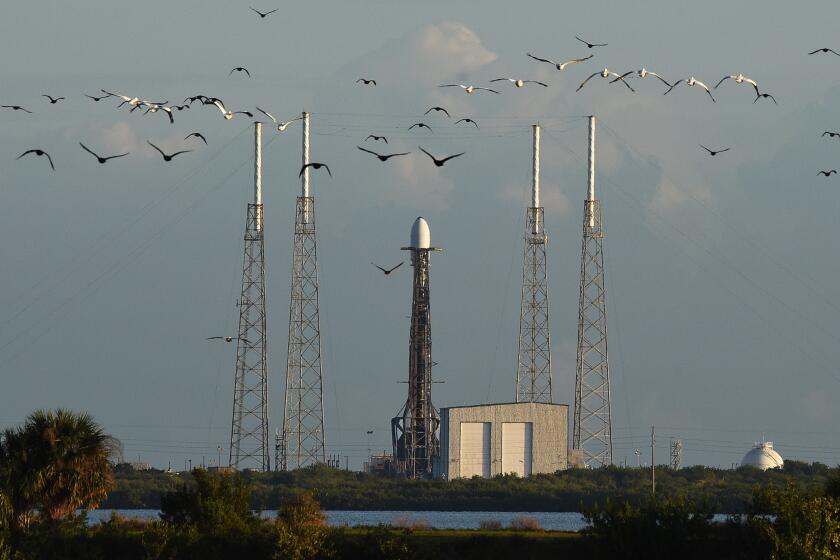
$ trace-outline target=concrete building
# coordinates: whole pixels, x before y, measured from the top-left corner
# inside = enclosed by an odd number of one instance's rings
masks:
[[[568,467],[568,405],[533,402],[522,402],[441,408],[440,436],[441,454],[436,464],[435,475],[448,479],[478,476],[489,478],[500,474],[515,473],[522,477],[538,473],[551,473]]]

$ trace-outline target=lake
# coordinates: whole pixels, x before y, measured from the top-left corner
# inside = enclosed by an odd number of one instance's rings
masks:
[[[329,526],[364,526],[391,525],[406,526],[421,524],[440,529],[477,529],[481,521],[487,519],[497,520],[505,527],[509,526],[514,517],[525,516],[536,519],[543,529],[561,531],[580,531],[587,525],[579,512],[494,512],[452,511],[345,511],[329,510],[325,512]],[[94,524],[106,520],[114,513],[129,519],[153,520],[158,518],[159,510],[95,510],[88,513],[89,523]],[[264,511],[261,516],[272,519],[277,513],[273,511]]]

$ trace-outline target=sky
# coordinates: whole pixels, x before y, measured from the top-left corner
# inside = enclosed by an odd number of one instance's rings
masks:
[[[840,142],[820,134],[840,128],[840,56],[808,54],[836,40],[837,2],[681,3],[655,1],[638,3],[315,1],[251,6],[280,11],[262,20],[243,2],[92,1],[78,6],[56,1],[11,3],[0,21],[0,104],[21,104],[34,114],[0,110],[0,426],[16,425],[37,408],[61,406],[89,412],[124,443],[126,458],[179,469],[185,462],[215,464],[218,445],[228,455],[235,346],[205,341],[208,336],[236,334],[246,204],[252,192],[252,124],[240,116],[226,122],[212,106],[176,113],[174,125],[162,114],[141,115],[83,97],[104,90],[175,103],[198,93],[220,97],[233,110],[261,107],[284,119],[312,111],[312,160],[328,162],[334,177],[315,172],[327,453],[347,456],[351,468],[360,468],[368,450],[390,450],[389,422],[404,403],[411,290],[410,267],[385,277],[369,264],[397,265],[416,216],[428,218],[433,244],[446,250],[432,256],[431,280],[435,378],[433,401],[438,407],[514,400],[524,217],[530,198],[531,124],[542,124],[541,181],[548,246],[554,401],[573,404],[582,203],[586,191],[587,115],[598,115],[596,191],[603,204],[615,463],[635,463],[634,448],[648,456],[650,426],[657,426],[657,462],[667,463],[669,439],[683,439],[684,463],[729,467],[763,436],[787,459],[840,463],[837,425],[840,390],[840,265],[834,257],[840,240],[838,176],[817,177],[817,170],[838,167]],[[282,134],[264,134],[264,172],[271,433],[282,419],[295,196],[299,194],[300,128],[294,125]],[[699,88],[682,85],[665,97],[663,84],[652,78],[632,80],[636,93],[596,77],[575,93],[583,78],[606,67],[621,72],[645,67],[672,81],[693,76],[711,86],[725,75],[744,73],[779,100],[753,102],[752,87],[729,80],[715,90],[716,104]],[[436,87],[454,82],[482,85],[502,76],[545,81],[550,87],[498,84],[500,95]],[[525,55],[564,60],[590,54],[574,36],[605,43],[592,60],[558,71]],[[368,134],[384,134],[390,142],[371,149],[414,152],[384,164],[356,149]],[[416,147],[441,155],[463,151],[467,154],[437,169]],[[80,141],[103,155],[130,152],[130,156],[101,165],[77,146]],[[145,143],[148,139],[167,150],[193,149],[167,164]],[[14,158],[29,148],[45,148],[56,162],[55,173],[41,157]],[[454,118],[423,114],[432,104],[445,106]],[[698,145],[732,150],[709,158]],[[196,130],[207,136],[208,144],[182,138]],[[453,123],[464,116],[476,120],[480,129]],[[377,79],[375,87],[354,84],[362,76]],[[68,97],[51,106],[41,94]],[[434,131],[406,130],[420,120]],[[252,78],[229,70],[247,66]]]

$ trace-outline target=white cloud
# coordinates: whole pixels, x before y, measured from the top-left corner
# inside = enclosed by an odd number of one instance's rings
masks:
[[[570,203],[567,195],[562,191],[560,186],[555,184],[541,182],[540,187],[540,204],[551,217],[565,216],[568,212]],[[530,190],[529,185],[509,184],[499,192],[498,197],[502,200],[518,206],[526,207],[530,205]]]
[[[454,182],[443,175],[444,170],[437,168],[422,154],[414,154],[413,156],[396,158],[395,164],[392,168],[395,179],[388,184],[382,186],[378,198],[383,201],[391,202],[399,206],[415,208],[419,210],[439,210],[447,206],[447,199],[454,186]]]
[[[138,151],[139,143],[137,136],[132,127],[126,121],[119,121],[114,124],[106,128],[101,131],[101,141],[104,146],[103,152],[114,153],[134,152]]]

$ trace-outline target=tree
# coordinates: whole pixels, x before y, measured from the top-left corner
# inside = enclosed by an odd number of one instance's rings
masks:
[[[250,509],[249,502],[251,487],[242,476],[223,473],[213,476],[203,469],[193,469],[192,474],[195,481],[195,487],[184,486],[173,492],[168,492],[161,497],[161,516],[163,521],[177,525],[193,525],[201,531],[210,533],[246,530],[257,519]]]
[[[302,560],[316,558],[323,558],[331,556],[331,552],[326,545],[327,533],[324,515],[318,503],[308,491],[290,498],[285,501],[279,510],[276,525],[276,532],[277,536],[275,557],[281,559]]]
[[[5,430],[0,441],[0,485],[12,530],[27,528],[36,513],[48,524],[54,524],[66,518],[79,509],[95,508],[107,495],[113,484],[109,459],[115,440],[106,434],[89,414],[60,409],[52,411],[39,410],[32,413],[19,428]]]

